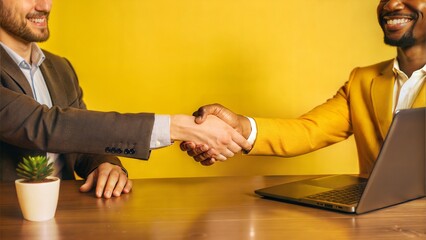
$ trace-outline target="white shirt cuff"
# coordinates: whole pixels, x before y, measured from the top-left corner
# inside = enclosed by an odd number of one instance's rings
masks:
[[[170,116],[168,115],[159,115],[155,114],[155,119],[150,142],[150,149],[162,148],[163,147],[169,146],[172,144],[170,136]]]
[[[253,145],[256,139],[257,135],[257,127],[256,123],[253,118],[247,117],[247,118],[250,122],[251,128],[251,132],[247,140],[253,147]]]

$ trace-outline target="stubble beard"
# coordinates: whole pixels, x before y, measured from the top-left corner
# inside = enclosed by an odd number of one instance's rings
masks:
[[[382,24],[380,24],[381,29],[382,28],[384,35],[384,43],[388,45],[403,48],[408,48],[414,46],[416,42],[416,40],[414,36],[414,31],[415,25],[416,25],[420,15],[424,15],[421,13],[419,13],[415,11],[416,13],[411,14],[411,18],[413,22],[412,26],[405,32],[401,38],[397,39],[392,39],[388,37],[385,29],[384,22],[386,22],[382,20]],[[384,19],[384,15],[383,17],[382,15],[380,19]]]
[[[13,17],[13,13],[4,8],[2,3],[0,0],[0,27],[11,35],[16,37],[24,41],[29,42],[44,42],[49,38],[50,34],[48,27],[41,29],[40,33],[36,33],[32,31],[30,27],[27,26],[27,22]],[[48,17],[48,13],[42,13],[35,13],[32,15],[38,15],[42,14]]]
[[[387,36],[385,32],[384,35],[384,40],[385,44],[392,46],[403,48],[407,48],[411,47],[415,44],[416,40],[413,35],[413,27],[412,26],[401,38],[397,39],[392,39]]]

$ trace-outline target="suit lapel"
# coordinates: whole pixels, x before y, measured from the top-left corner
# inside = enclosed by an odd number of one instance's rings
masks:
[[[372,82],[372,90],[371,94],[373,107],[376,119],[378,123],[379,129],[382,137],[385,137],[392,121],[393,115],[392,105],[393,101],[393,90],[394,86],[395,78],[394,74],[392,70],[393,65],[393,61],[390,61],[388,65],[385,66],[380,75],[374,78]]]
[[[34,98],[32,90],[30,85],[27,80],[25,76],[17,65],[4,49],[3,47],[0,47],[0,62],[1,70],[5,72],[11,79],[16,82],[16,83],[21,89],[23,93],[30,96]]]
[[[63,86],[61,81],[59,81],[60,78],[52,63],[50,59],[46,57],[46,58],[42,64],[41,64],[40,68],[49,91],[52,102],[53,105],[57,105],[62,107],[66,107],[68,102],[67,99],[67,95],[64,86]]]
[[[54,67],[50,59],[46,57],[46,58],[40,67],[45,81],[49,90],[49,91],[53,105],[58,105],[64,107],[68,106],[67,95],[64,86],[60,80],[59,76]],[[22,71],[4,49],[3,47],[0,47],[0,61],[1,71],[3,72],[16,82],[16,83],[21,89],[23,93],[34,98],[34,96],[31,87]]]

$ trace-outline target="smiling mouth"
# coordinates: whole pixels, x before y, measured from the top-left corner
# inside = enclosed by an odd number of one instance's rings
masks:
[[[411,23],[415,21],[415,16],[410,15],[392,14],[388,14],[390,15],[386,15],[382,16],[382,25],[387,31],[392,32],[396,32],[405,29],[407,26],[413,24]]]
[[[28,18],[29,21],[37,24],[45,23],[46,22],[46,18],[44,17],[40,17],[42,18]]]
[[[384,21],[387,25],[391,25],[404,24],[412,21],[412,19],[410,18],[389,18],[385,17],[384,20]]]
[[[49,13],[47,12],[35,12],[28,14],[26,17],[28,21],[35,24],[40,26],[43,25],[47,24]]]
[[[417,18],[416,14],[410,14],[392,13],[382,14],[381,19],[383,24],[388,26],[405,25],[408,23],[415,21]]]

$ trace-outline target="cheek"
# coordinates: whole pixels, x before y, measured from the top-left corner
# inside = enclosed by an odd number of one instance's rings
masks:
[[[426,37],[426,21],[425,21],[420,24],[419,25],[417,31],[415,30],[416,31],[418,36],[421,37],[419,36],[423,36],[423,38],[426,38],[425,35]]]
[[[17,4],[21,6],[19,7],[18,5],[16,11],[19,12],[20,15],[26,16],[26,15],[34,10],[34,4],[32,0],[26,0],[28,1],[23,1],[22,4]]]
[[[426,18],[426,0],[423,0],[423,2],[422,0],[420,4],[419,2],[418,8],[417,6],[418,11],[422,13],[423,17],[422,15],[423,19]]]
[[[414,31],[416,35],[416,32],[418,36],[420,35],[424,36],[426,33],[426,0],[420,0],[416,6],[413,5],[413,9],[416,9],[420,15],[418,19]]]
[[[377,19],[379,22],[380,24],[380,16],[382,12],[384,4],[383,6],[383,4],[379,4],[376,10]]]

